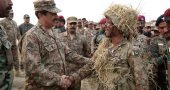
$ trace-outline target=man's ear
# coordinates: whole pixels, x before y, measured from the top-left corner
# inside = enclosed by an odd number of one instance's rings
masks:
[[[42,13],[38,13],[38,17],[42,17],[44,15]]]

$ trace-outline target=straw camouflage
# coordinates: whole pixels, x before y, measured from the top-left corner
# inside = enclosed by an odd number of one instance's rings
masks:
[[[58,13],[62,11],[58,8],[57,8],[55,3],[54,0],[36,0],[33,2],[35,11],[40,11],[44,10],[54,13]]]
[[[121,32],[125,35],[123,36],[128,36],[129,38],[129,35],[133,35],[135,31],[136,23],[137,19],[136,21],[137,13],[137,11],[130,7],[128,7],[124,5],[116,4],[112,4],[105,12],[104,14],[106,18],[110,19],[113,23],[116,27],[117,26],[118,29],[122,31]]]

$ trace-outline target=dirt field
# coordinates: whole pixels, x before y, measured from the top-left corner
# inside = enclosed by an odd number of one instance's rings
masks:
[[[22,76],[18,77],[14,77],[13,85],[12,90],[24,90],[24,88],[25,78],[23,74]]]

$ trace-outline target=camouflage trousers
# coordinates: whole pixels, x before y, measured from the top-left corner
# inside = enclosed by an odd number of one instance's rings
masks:
[[[14,68],[15,70],[19,70],[19,58],[18,47],[15,45],[14,44],[11,48],[14,62]]]
[[[11,90],[12,86],[13,78],[14,77],[12,67],[9,71],[9,68],[7,67],[5,63],[6,63],[6,57],[2,55],[0,55],[0,90]],[[6,69],[8,68],[8,70]]]
[[[13,70],[9,71],[0,71],[0,90],[12,90],[13,76],[14,78]]]
[[[101,83],[99,83],[98,79],[94,77],[88,77],[90,78],[83,79],[81,82],[81,90],[111,90],[109,89],[106,87]],[[117,82],[117,84],[113,83],[114,86],[114,84],[117,86],[113,89],[112,90],[135,90],[135,85],[134,81],[127,78],[123,78]]]

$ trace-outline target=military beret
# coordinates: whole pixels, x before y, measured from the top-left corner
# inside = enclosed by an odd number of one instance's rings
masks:
[[[60,19],[64,19],[64,16],[61,15],[57,17]]]
[[[160,23],[166,21],[164,19],[164,15],[162,15],[158,17],[156,21],[155,26],[158,26]]]
[[[165,18],[166,17],[170,17],[170,8],[168,8],[164,13]]]
[[[49,12],[56,13],[62,12],[61,11],[61,10],[57,8],[55,3],[54,0],[36,0],[33,2],[35,11],[40,11],[45,10]]]
[[[58,15],[58,19],[61,23],[62,22],[66,23],[65,22],[64,16],[60,15],[59,17]]]
[[[141,15],[138,15],[137,18],[138,21],[145,21],[145,16]]]
[[[106,18],[102,18],[99,22],[99,24],[104,24],[108,21],[107,20]]]

